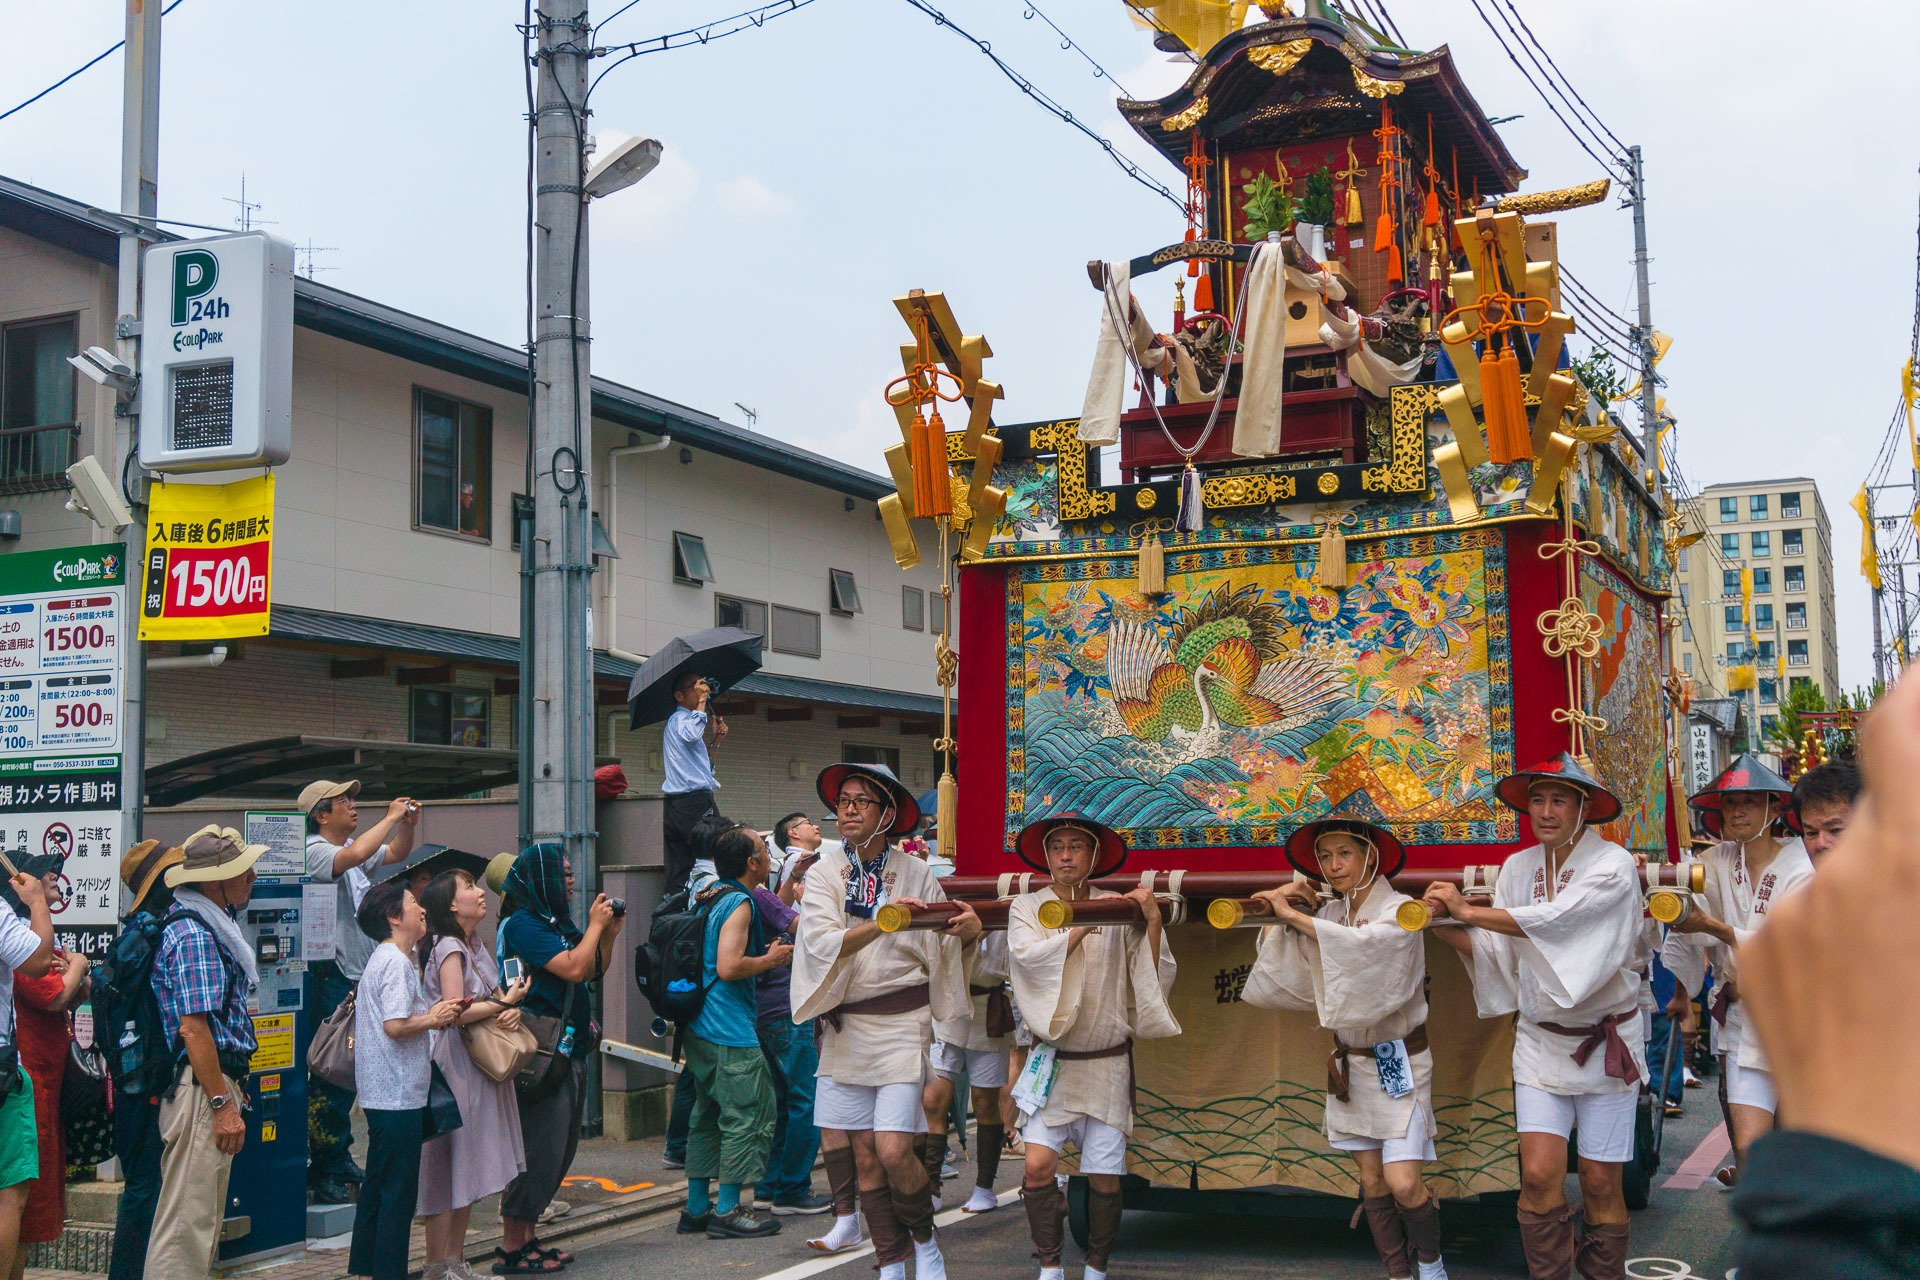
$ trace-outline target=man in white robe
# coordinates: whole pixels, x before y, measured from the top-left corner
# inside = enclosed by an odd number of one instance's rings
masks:
[[[929,1129],[924,1155],[928,1176],[938,1192],[955,1081],[963,1072],[969,1082],[973,1112],[977,1118],[975,1184],[962,1210],[970,1214],[989,1212],[1000,1206],[994,1188],[1006,1133],[1000,1109],[1001,1090],[1009,1083],[1009,1057],[1013,1032],[1012,1005],[1005,989],[1010,967],[1005,930],[986,931],[965,950],[965,974],[972,1007],[963,1042],[937,1039],[929,1052],[933,1077],[924,1088],[923,1103]]]
[[[946,1271],[933,1224],[932,1191],[915,1148],[915,1137],[925,1129],[921,1103],[927,1047],[939,1026],[945,1036],[963,1036],[968,1007],[960,949],[981,932],[978,916],[965,907],[944,931],[882,933],[873,917],[888,901],[918,907],[945,897],[926,862],[891,847],[889,838],[911,831],[920,819],[915,799],[890,771],[879,765],[839,764],[823,770],[817,783],[821,796],[836,812],[845,848],[841,856],[820,858],[805,874],[790,989],[795,1023],[818,1018],[823,1024],[815,1115],[832,1179],[851,1151],[859,1200],[875,1245],[882,1280],[904,1280],[906,1259],[914,1258],[918,1280],[944,1280]],[[835,1234],[859,1228],[842,1217],[818,1247],[830,1252],[844,1247]]]
[[[1491,906],[1471,905],[1453,883],[1434,883],[1424,898],[1436,917],[1450,917],[1468,928],[1442,930],[1440,936],[1467,958],[1482,1018],[1518,1012],[1513,1067],[1521,1175],[1518,1215],[1524,1251],[1532,1280],[1568,1280],[1577,1265],[1583,1280],[1623,1280],[1630,1227],[1623,1191],[1623,1165],[1634,1156],[1634,1126],[1639,1085],[1646,1076],[1640,1018],[1639,952],[1644,908],[1631,855],[1592,829],[1619,816],[1621,803],[1570,756],[1564,754],[1502,780],[1496,791],[1502,801],[1528,816],[1537,843],[1510,856],[1500,871]],[[1569,1137],[1577,1125],[1583,1228],[1576,1244],[1573,1210],[1564,1193]]]
[[[1022,1191],[1043,1280],[1062,1280],[1062,1220],[1066,1204],[1055,1178],[1060,1154],[1069,1144],[1077,1148],[1079,1169],[1090,1185],[1085,1280],[1104,1280],[1123,1207],[1121,1183],[1133,1120],[1133,1041],[1177,1035],[1181,1031],[1166,1002],[1177,968],[1163,937],[1159,902],[1141,885],[1123,896],[1139,903],[1140,923],[1051,929],[1040,923],[1040,909],[1047,903],[1119,897],[1088,882],[1118,869],[1126,851],[1116,832],[1090,820],[1065,816],[1029,825],[1017,841],[1022,859],[1052,875],[1051,885],[1012,900],[1007,933],[1014,998],[1036,1041],[1013,1095],[1021,1110],[1025,1147]]]
[[[1721,1171],[1721,1185],[1734,1185],[1752,1144],[1774,1127],[1779,1102],[1770,1070],[1740,997],[1739,952],[1781,900],[1811,881],[1815,867],[1802,841],[1770,834],[1792,793],[1791,785],[1751,754],[1743,754],[1690,802],[1700,811],[1710,832],[1726,837],[1702,855],[1706,878],[1703,892],[1693,896],[1690,913],[1670,927],[1661,958],[1676,979],[1668,1017],[1682,1017],[1703,985],[1709,962],[1717,977],[1709,1012],[1717,1026],[1716,1050],[1722,1061],[1721,1079],[1734,1157],[1733,1172]]]
[[[1438,1200],[1422,1179],[1422,1164],[1435,1158],[1424,938],[1397,923],[1394,912],[1407,898],[1387,882],[1405,863],[1404,847],[1388,830],[1360,821],[1330,820],[1302,828],[1288,841],[1288,859],[1302,872],[1331,886],[1339,896],[1321,907],[1313,885],[1297,882],[1256,895],[1271,904],[1277,924],[1262,929],[1257,958],[1244,987],[1243,1000],[1254,1007],[1313,1011],[1334,1039],[1323,1128],[1333,1148],[1350,1152],[1356,1161],[1364,1214],[1390,1280],[1424,1280],[1444,1280]]]

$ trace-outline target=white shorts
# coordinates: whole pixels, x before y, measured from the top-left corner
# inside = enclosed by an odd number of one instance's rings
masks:
[[[936,1041],[930,1048],[929,1055],[933,1072],[951,1081],[964,1069],[972,1088],[997,1088],[1007,1085],[1009,1077],[1009,1051],[1005,1048],[994,1050],[973,1050]]]
[[[875,1086],[843,1084],[821,1076],[817,1081],[814,1108],[814,1121],[817,1128],[857,1131],[924,1133],[927,1129],[922,1102],[922,1086],[918,1083],[897,1083]]]
[[[1585,1160],[1606,1163],[1626,1163],[1634,1156],[1634,1132],[1639,1090],[1573,1095],[1557,1095],[1532,1086],[1515,1083],[1517,1131],[1551,1133],[1567,1139],[1578,1125],[1578,1155]]]
[[[1049,1125],[1036,1116],[1028,1120],[1022,1132],[1023,1141],[1061,1153],[1070,1142],[1079,1150],[1079,1169],[1082,1174],[1123,1175],[1127,1170],[1127,1135],[1118,1129],[1092,1117],[1076,1116],[1064,1126]]]
[[[1414,1161],[1424,1162],[1436,1159],[1435,1145],[1431,1135],[1428,1114],[1424,1104],[1415,1103],[1406,1133],[1400,1137],[1385,1139],[1361,1136],[1330,1138],[1330,1144],[1334,1149],[1344,1151],[1380,1151],[1383,1163]]]
[[[1771,1071],[1744,1067],[1739,1064],[1737,1051],[1730,1051],[1722,1058],[1728,1103],[1758,1108],[1774,1114],[1778,1112],[1778,1097]]]

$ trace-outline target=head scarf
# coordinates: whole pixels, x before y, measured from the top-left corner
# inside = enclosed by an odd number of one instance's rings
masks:
[[[542,918],[570,944],[577,944],[584,935],[571,917],[571,904],[566,890],[563,846],[553,841],[541,841],[527,847],[515,861],[502,886],[504,895],[512,899],[518,909],[529,911]]]
[[[37,880],[49,874],[58,873],[63,869],[64,859],[57,855],[45,853],[40,853],[12,859],[17,869],[24,875]],[[0,877],[0,897],[18,916],[25,918],[30,916],[30,912],[7,879]]]

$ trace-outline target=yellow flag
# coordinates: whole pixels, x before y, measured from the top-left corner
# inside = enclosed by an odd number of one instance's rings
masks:
[[[1784,652],[1779,652],[1776,657],[1776,679],[1784,681],[1786,677],[1786,661]],[[1784,701],[1784,689],[1781,692]]]
[[[1750,626],[1752,621],[1752,598],[1754,587],[1754,571],[1750,568],[1743,568],[1740,572],[1740,581],[1742,616],[1743,626]]]
[[[1914,362],[1911,356],[1901,373],[1901,388],[1904,402],[1914,468],[1920,471],[1920,433],[1916,433],[1915,411],[1917,390],[1916,388]]]
[[[1756,673],[1753,665],[1747,664],[1728,668],[1727,685],[1729,692],[1744,692],[1753,691],[1756,686]]]
[[[1872,588],[1877,591],[1881,589],[1882,583],[1878,562],[1874,527],[1871,512],[1871,500],[1864,481],[1851,504],[1863,523],[1861,550],[1861,572]]]

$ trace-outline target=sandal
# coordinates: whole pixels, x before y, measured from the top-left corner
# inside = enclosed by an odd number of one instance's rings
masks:
[[[536,1236],[529,1239],[525,1247],[530,1251],[559,1262],[563,1267],[573,1264],[576,1257],[571,1253],[557,1247],[543,1244]]]
[[[497,1275],[536,1275],[557,1273],[562,1270],[564,1264],[546,1254],[539,1252],[531,1243],[511,1252],[496,1246],[491,1271]]]

